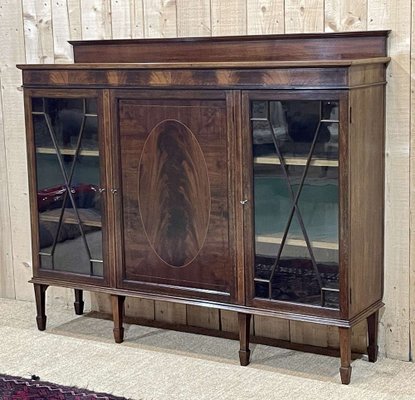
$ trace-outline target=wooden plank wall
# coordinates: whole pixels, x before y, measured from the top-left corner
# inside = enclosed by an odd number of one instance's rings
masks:
[[[413,283],[411,291],[410,279],[414,277],[410,270],[410,261],[415,266],[415,259],[410,259],[410,244],[414,239],[413,235],[415,231],[410,229],[410,188],[414,188],[415,182],[410,179],[410,168],[411,134],[415,136],[415,131],[411,131],[411,94],[415,88],[411,86],[411,12],[415,5],[408,0],[387,0],[380,2],[370,0],[368,4],[368,29],[377,29],[386,26],[394,32],[390,38],[389,54],[393,58],[388,70],[388,80],[393,84],[387,85],[386,144],[386,187],[385,238],[387,245],[385,249],[385,289],[384,300],[387,305],[383,317],[383,328],[381,332],[385,335],[384,339],[387,345],[386,354],[392,358],[399,358],[406,359],[411,357],[409,343],[411,338],[409,325],[410,315],[410,302],[414,300],[415,293]]]
[[[15,63],[60,63],[72,61],[72,51],[66,40],[87,39],[261,34],[273,33],[338,31],[376,29],[392,29],[389,49],[392,61],[388,71],[387,106],[385,295],[386,307],[381,320],[382,351],[390,357],[408,360],[415,342],[415,184],[409,184],[415,181],[415,123],[411,118],[411,110],[415,110],[415,76],[412,72],[415,37],[415,0],[137,0],[0,0],[0,296],[32,301],[32,288],[27,282],[30,277],[30,245],[23,109],[20,73],[15,67]],[[156,320],[183,323],[236,332],[237,322],[234,313],[149,301],[127,300],[127,314]],[[253,330],[259,335],[324,346],[338,346],[337,333],[335,329],[260,317],[255,317]],[[54,289],[48,293],[50,303],[68,304],[72,302],[72,294],[69,290]],[[365,346],[365,324],[354,329],[354,346],[362,351]],[[107,298],[93,297],[93,307],[108,308]]]

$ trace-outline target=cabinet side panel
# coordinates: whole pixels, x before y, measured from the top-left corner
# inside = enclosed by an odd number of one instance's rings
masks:
[[[352,90],[350,97],[352,114],[351,118],[349,143],[350,159],[350,233],[351,247],[350,262],[351,316],[355,315],[383,297],[383,226],[384,204],[384,86],[376,86],[368,88]]]

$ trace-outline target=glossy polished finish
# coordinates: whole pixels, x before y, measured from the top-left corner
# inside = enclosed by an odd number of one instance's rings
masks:
[[[140,213],[144,230],[150,245],[160,259],[170,266],[175,267],[183,267],[189,264],[196,258],[204,244],[210,220],[211,197],[207,165],[201,148],[194,134],[187,126],[175,119],[166,119],[155,126],[148,136],[142,150],[139,168],[138,197]]]
[[[129,296],[238,311],[241,365],[248,365],[251,314],[336,326],[339,330],[342,383],[351,382],[351,328],[367,318],[369,361],[376,361],[378,312],[382,305],[383,284],[384,108],[387,31],[235,37],[74,42],[76,65],[22,65],[26,110],[34,276],[38,328],[46,328],[45,292],[48,285],[74,288],[76,313],[82,310],[82,289],[111,294],[115,342],[123,341],[124,299]],[[102,255],[72,267],[49,267],[38,255],[43,251],[40,227],[44,212],[54,211],[38,192],[52,187],[48,179],[58,172],[70,202],[57,224],[75,222],[85,242],[94,228],[102,231]],[[100,221],[82,218],[89,203],[74,189],[74,176],[96,187],[96,198],[100,200]],[[71,125],[64,116],[75,111],[77,101],[81,123],[71,134],[59,136],[62,124],[67,132]],[[90,118],[95,118],[94,149],[86,148],[91,130],[83,130]],[[41,168],[42,158],[57,161],[56,168]],[[65,218],[67,211],[78,212],[80,221]],[[94,180],[87,169],[94,155]],[[61,211],[66,202],[56,197]],[[100,270],[90,262],[102,261]]]
[[[240,364],[244,366],[248,365],[250,360],[250,351],[249,347],[250,337],[250,326],[251,314],[239,313],[238,314],[239,333],[240,343],[240,348],[239,352]]]
[[[253,191],[255,214],[255,297],[314,305],[330,308],[339,308],[339,296],[338,217],[339,213],[338,188],[338,163],[339,101],[301,100],[301,91],[296,100],[286,101],[251,101],[252,144],[254,165]]]
[[[204,62],[213,61],[218,62],[241,61],[275,61],[349,59],[380,57],[386,53],[386,44],[385,37],[388,31],[378,31],[376,32],[365,32],[313,34],[263,35],[253,36],[197,38],[147,39],[100,41],[73,41],[75,62],[79,63],[88,62],[110,62],[131,63],[138,62],[143,63],[168,61],[172,62]],[[357,37],[360,43],[356,46]]]
[[[99,157],[97,103],[95,98],[58,98],[32,97],[32,114],[36,155],[36,178],[39,216],[40,248],[39,255],[41,268],[98,276],[102,276],[102,234],[100,178],[100,161]]]
[[[74,304],[75,312],[76,315],[82,315],[84,311],[83,290],[76,289],[74,290],[75,296],[75,300]]]
[[[112,88],[169,88],[173,87],[182,88],[208,88],[213,89],[220,88],[247,89],[262,88],[266,85],[270,89],[293,89],[297,88],[310,89],[326,88],[331,89],[344,89],[369,85],[378,84],[380,77],[385,84],[385,64],[390,60],[386,57],[361,60],[332,60],[325,62],[266,62],[258,69],[254,62],[244,63],[230,63],[223,65],[217,63],[201,64],[126,64],[121,66],[113,64],[86,64],[62,65],[20,66],[23,70],[23,79],[25,84],[32,87],[51,87],[59,88],[63,87]],[[357,73],[349,76],[350,69],[355,69]]]
[[[166,99],[163,93],[153,92],[135,99],[131,97],[118,99],[118,112],[121,161],[123,214],[123,232],[124,278],[121,286],[143,288],[150,284],[169,285],[170,290],[199,292],[198,297],[214,298],[225,296],[223,301],[231,301],[236,292],[232,282],[235,274],[233,265],[229,232],[229,202],[230,183],[225,173],[228,158],[227,145],[227,111],[224,93],[217,93],[219,99],[203,100],[204,93],[183,93],[188,99],[172,98]]]
[[[36,308],[37,312],[36,319],[38,330],[43,331],[46,329],[46,323],[47,319],[46,312],[46,291],[49,285],[39,284],[34,284],[35,297],[36,303]]]

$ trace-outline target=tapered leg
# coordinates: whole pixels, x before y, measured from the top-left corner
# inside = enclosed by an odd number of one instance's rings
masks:
[[[37,326],[40,331],[44,331],[46,328],[46,322],[47,318],[45,313],[46,301],[46,291],[48,287],[48,285],[38,284],[34,284],[35,297],[37,314],[36,318]]]
[[[240,346],[239,357],[241,366],[245,366],[249,364],[250,355],[249,342],[250,330],[250,326],[251,314],[239,313],[238,312],[239,334]]]
[[[75,294],[75,299],[74,306],[76,315],[82,315],[84,310],[83,291],[78,289],[76,289],[74,290]]]
[[[371,315],[367,319],[368,333],[369,345],[367,348],[368,357],[370,362],[376,362],[378,354],[378,344],[377,346],[378,338],[378,321],[379,311],[377,311]]]
[[[122,343],[124,338],[123,318],[124,310],[124,306],[125,296],[111,295],[114,326],[113,331],[114,335],[114,339],[116,343]]]
[[[349,384],[351,376],[352,369],[351,364],[351,328],[341,328],[340,326],[339,331],[340,347],[341,363],[340,372],[341,380],[342,384]]]

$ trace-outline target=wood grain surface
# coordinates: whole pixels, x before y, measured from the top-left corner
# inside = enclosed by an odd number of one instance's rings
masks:
[[[226,173],[229,158],[228,147],[227,108],[223,92],[206,93],[184,92],[176,96],[166,92],[169,98],[164,98],[162,93],[150,92],[143,94],[144,98],[134,98],[134,92],[128,97],[118,99],[118,117],[119,123],[123,213],[123,238],[124,268],[122,284],[125,288],[142,287],[144,283],[163,285],[189,292],[196,291],[203,297],[209,297],[209,291],[228,296],[230,302],[235,294],[233,248],[229,232],[229,192],[231,188]],[[206,96],[214,99],[200,100]]]
[[[208,229],[211,203],[210,188],[207,167],[202,151],[194,135],[189,128],[179,121],[170,119],[162,121],[151,130],[143,147],[139,166],[138,201],[144,230],[151,246],[158,256],[167,264],[174,267],[182,267],[192,262],[198,254],[204,243]]]

